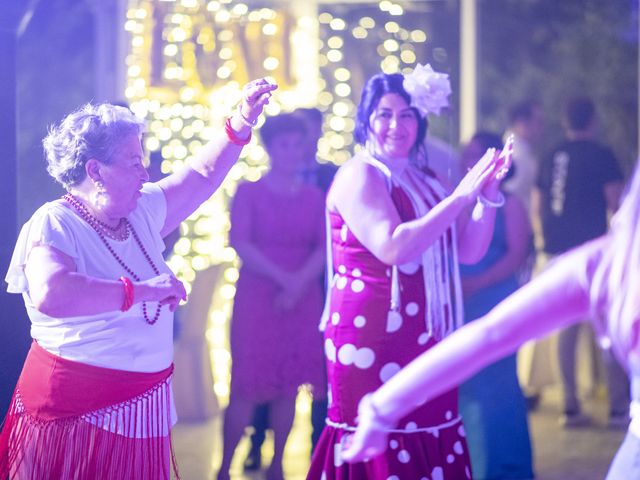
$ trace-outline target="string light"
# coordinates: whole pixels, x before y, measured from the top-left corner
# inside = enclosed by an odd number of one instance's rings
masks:
[[[405,13],[401,5],[388,0],[350,7],[322,5],[317,16],[304,15],[294,19],[283,8],[255,8],[248,2],[184,0],[166,1],[160,5],[154,0],[129,0],[123,29],[130,34],[130,50],[125,60],[127,67],[125,94],[133,111],[147,119],[148,130],[144,140],[146,150],[162,152],[162,172],[167,173],[181,169],[216,132],[241,99],[241,86],[253,76],[268,75],[274,77],[281,87],[273,96],[265,112],[272,115],[301,106],[317,104],[325,115],[324,135],[318,146],[320,160],[340,164],[348,160],[353,146],[354,117],[361,86],[354,83],[382,68],[385,72],[401,71],[426,56],[424,49],[427,36],[419,20]],[[229,220],[229,201],[235,192],[238,181],[257,181],[267,170],[266,154],[255,135],[220,189],[181,225],[181,237],[174,246],[169,265],[190,292],[198,271],[218,264],[222,271],[209,313],[209,328],[205,334],[210,346],[214,375],[214,390],[224,404],[229,392],[230,358],[228,340],[228,328],[238,276],[239,258],[228,244]],[[374,59],[368,63],[370,70],[354,75],[351,61],[362,52],[372,52]],[[248,65],[247,59],[257,57],[256,44],[264,51],[260,63]]]

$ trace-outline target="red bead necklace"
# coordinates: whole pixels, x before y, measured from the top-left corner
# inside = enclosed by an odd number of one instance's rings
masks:
[[[129,237],[129,231],[155,274],[159,276],[160,272],[143,245],[131,223],[125,218],[121,219],[120,224],[115,229],[102,222],[93,215],[90,212],[84,204],[71,194],[67,193],[62,198],[72,206],[81,218],[91,226],[96,232],[104,245],[114,258],[129,275],[137,281],[141,281],[140,277],[127,265],[124,262],[107,241],[105,233],[105,227],[113,231],[119,229],[121,224],[124,222],[125,234],[125,240]],[[147,312],[146,302],[142,302],[142,308],[145,321],[151,325],[155,324],[159,318],[162,305],[158,304],[154,317],[150,319]]]

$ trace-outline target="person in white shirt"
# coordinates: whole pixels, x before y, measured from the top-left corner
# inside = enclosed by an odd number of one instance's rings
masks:
[[[244,86],[242,103],[226,121],[225,130],[204,146],[186,167],[152,184],[143,164],[142,121],[125,107],[107,104],[83,106],[52,128],[43,142],[50,175],[68,191],[63,197],[40,207],[21,230],[6,278],[9,292],[22,294],[31,323],[33,341],[0,434],[0,478],[71,478],[85,480],[103,478],[170,479],[172,470],[178,474],[170,443],[170,430],[176,419],[171,389],[173,312],[187,293],[162,258],[163,239],[215,192],[251,137],[251,130],[276,86],[261,78]]]

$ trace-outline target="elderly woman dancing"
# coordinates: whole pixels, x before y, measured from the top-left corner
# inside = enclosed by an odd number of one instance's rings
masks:
[[[82,479],[113,478],[160,479],[178,475],[170,441],[170,430],[176,419],[171,388],[173,311],[186,296],[184,287],[163,261],[163,236],[174,229],[216,190],[250,138],[250,130],[276,86],[263,79],[245,85],[243,101],[236,112],[226,120],[225,130],[202,148],[187,167],[152,184],[143,165],[141,138],[143,123],[126,108],[107,104],[86,106],[68,116],[43,139],[49,172],[69,193],[39,208],[21,230],[6,279],[9,292],[22,294],[30,321],[33,341],[0,435],[0,478],[67,478]]]
[[[413,409],[417,403],[426,401],[453,387],[493,362],[514,352],[524,341],[543,336],[556,329],[568,326],[590,315],[596,318],[595,327],[604,346],[611,346],[619,361],[627,367],[632,384],[631,419],[627,435],[610,468],[607,480],[622,480],[640,477],[640,387],[640,296],[638,291],[640,278],[640,166],[636,166],[626,197],[613,219],[610,232],[561,256],[542,274],[503,301],[482,318],[463,327],[431,350],[424,353],[376,391],[362,400],[359,406],[359,426],[343,456],[346,461],[355,462],[378,455],[388,448],[387,437],[401,417]]]

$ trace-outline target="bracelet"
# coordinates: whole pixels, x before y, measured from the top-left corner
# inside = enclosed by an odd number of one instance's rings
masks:
[[[247,145],[250,141],[252,137],[251,131],[246,139],[241,139],[238,135],[233,129],[230,122],[230,116],[225,123],[225,131],[229,140],[233,143],[237,145],[242,146]]]
[[[123,276],[118,279],[123,283],[124,291],[124,299],[121,308],[121,312],[126,312],[132,307],[134,298],[134,289],[133,284],[129,278]]]
[[[505,205],[505,197],[502,192],[498,192],[499,196],[497,200],[496,201],[492,201],[488,199],[483,195],[479,193],[478,200],[483,206],[494,208],[499,208]]]
[[[241,104],[238,104],[237,111],[240,118],[240,119],[244,125],[250,128],[254,128],[257,124],[258,120],[258,118],[257,118],[252,121],[251,121],[246,117],[243,114],[241,108]]]

